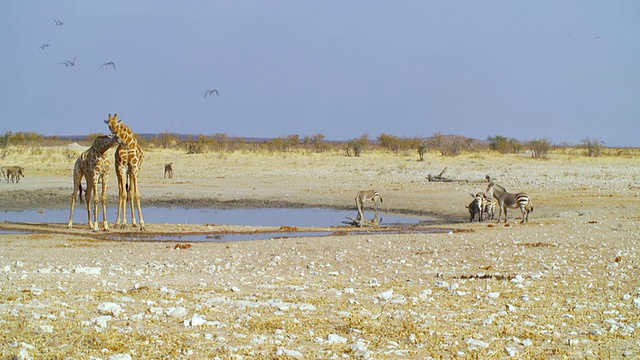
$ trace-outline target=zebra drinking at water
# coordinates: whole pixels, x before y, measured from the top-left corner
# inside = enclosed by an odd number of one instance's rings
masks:
[[[470,217],[470,222],[473,222],[476,217],[478,222],[483,221],[483,213],[484,193],[477,193],[476,195],[470,194],[474,198],[472,201],[467,207],[469,211]]]
[[[520,208],[522,215],[522,223],[528,222],[528,214],[533,211],[533,207],[531,199],[526,193],[508,193],[505,188],[492,182],[491,181],[484,195],[488,198],[493,197],[497,199],[501,210],[499,213],[497,222],[499,222],[501,218],[502,212],[504,212],[505,220],[505,224],[507,221],[507,208]]]
[[[370,200],[374,202],[375,210],[377,215],[378,207],[378,199],[382,204],[383,200],[378,191],[374,190],[368,190],[364,191],[359,191],[355,198],[358,214],[357,219],[364,219],[364,201]]]

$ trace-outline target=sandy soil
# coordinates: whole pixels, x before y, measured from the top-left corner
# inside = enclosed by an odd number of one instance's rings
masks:
[[[356,191],[375,187],[384,196],[381,213],[409,213],[430,219],[419,228],[448,228],[446,233],[418,234],[377,233],[231,242],[183,243],[178,235],[197,232],[270,231],[274,229],[207,224],[158,224],[146,217],[147,233],[176,235],[176,242],[128,242],[104,240],[115,234],[137,232],[132,227],[93,234],[84,223],[67,230],[67,217],[54,224],[0,224],[0,305],[0,357],[5,358],[141,359],[146,358],[437,358],[640,358],[640,292],[638,246],[640,235],[640,163],[636,157],[589,158],[557,154],[542,162],[523,156],[472,154],[449,158],[431,155],[420,163],[413,154],[402,156],[369,152],[358,158],[334,154],[257,155],[250,153],[188,155],[175,151],[148,149],[140,180],[144,206],[280,206],[353,208]],[[13,151],[0,165],[24,165],[27,175],[17,184],[0,183],[0,202],[3,210],[66,208],[69,204],[73,163],[63,150]],[[485,190],[487,173],[511,191],[525,191],[533,198],[534,210],[528,224],[519,224],[519,211],[510,210],[508,223],[468,223],[469,193]],[[463,181],[447,183],[428,183],[425,176],[438,173],[447,166],[446,176]],[[109,207],[115,206],[116,182],[112,171],[109,190]],[[163,179],[163,163],[174,162],[175,178]]]

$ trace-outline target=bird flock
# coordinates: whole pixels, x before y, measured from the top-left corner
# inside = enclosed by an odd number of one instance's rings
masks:
[[[116,65],[113,61],[104,62],[97,70],[116,70]],[[68,67],[76,67],[76,56],[74,56],[72,60],[70,59],[65,60],[57,63]],[[210,89],[205,91],[204,98],[213,97],[213,95],[219,96],[219,91],[216,89]],[[54,19],[55,27],[62,27],[65,23],[58,19]],[[51,46],[49,43],[42,43],[38,48],[42,51]]]

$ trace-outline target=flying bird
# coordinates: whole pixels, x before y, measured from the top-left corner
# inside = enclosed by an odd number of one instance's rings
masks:
[[[41,50],[43,50],[47,47],[49,47],[49,44],[45,43],[46,44],[42,44],[39,48]]]
[[[103,67],[108,70],[110,66],[111,68],[112,66],[113,70],[116,70],[116,67],[114,63],[114,62],[109,61],[111,62],[107,62],[101,65],[99,69],[102,69]]]
[[[208,96],[212,96],[215,92],[216,96],[219,96],[219,92],[215,89],[211,89],[213,90],[207,90],[205,93],[204,97],[206,98]]]
[[[75,66],[76,57],[75,56],[73,60],[66,60],[65,62],[61,62],[58,64],[62,64],[66,66],[67,67],[71,66]]]
[[[54,21],[56,26],[62,26],[64,23],[62,21],[55,19]]]

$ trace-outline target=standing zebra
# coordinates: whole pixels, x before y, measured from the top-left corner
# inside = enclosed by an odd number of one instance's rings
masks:
[[[483,213],[486,213],[489,220],[493,220],[494,218],[494,212],[495,208],[498,204],[498,202],[495,198],[491,197],[487,197],[484,193],[483,196]]]
[[[374,202],[375,209],[376,215],[378,210],[378,199],[382,204],[383,200],[378,191],[374,190],[368,190],[364,191],[359,191],[356,196],[355,199],[358,212],[358,216],[357,219],[364,219],[364,201],[370,200]]]
[[[502,212],[504,212],[505,220],[505,224],[507,221],[507,208],[520,208],[522,215],[522,223],[528,222],[528,214],[533,211],[533,207],[531,199],[526,193],[508,193],[505,188],[492,182],[491,181],[484,195],[488,198],[493,197],[497,199],[501,210],[499,213],[497,222],[500,222]]]

